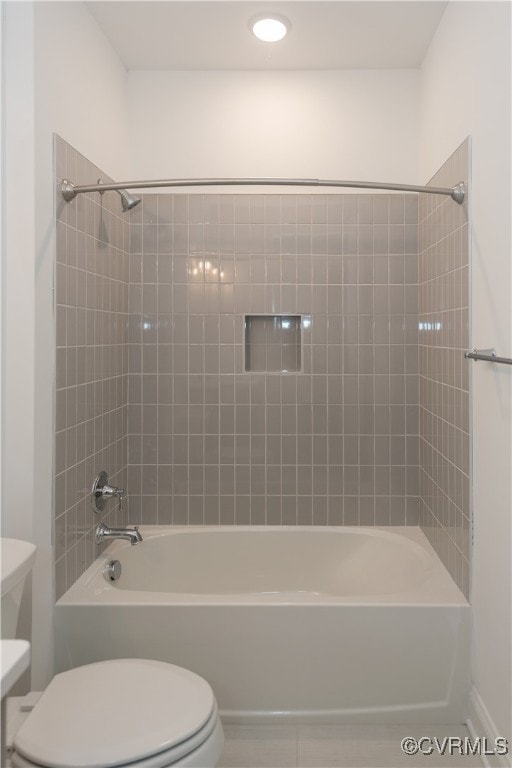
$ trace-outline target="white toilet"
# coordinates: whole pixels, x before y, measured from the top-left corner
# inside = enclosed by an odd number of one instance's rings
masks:
[[[43,693],[32,693],[25,697],[14,698],[8,703],[6,736],[8,755],[12,768],[132,768],[166,768],[170,766],[214,768],[223,749],[224,738],[213,690],[204,679],[190,671],[168,663],[143,659],[115,659],[87,665],[56,675]],[[2,602],[9,596],[2,588]]]
[[[220,756],[223,746],[223,733],[212,689],[206,681],[191,671],[167,663],[142,659],[123,659],[94,663],[56,675],[14,735],[10,757],[13,768],[85,768],[106,768],[112,766],[136,768],[163,768],[169,766],[193,766],[199,768],[213,768]],[[35,698],[31,693],[29,702]]]

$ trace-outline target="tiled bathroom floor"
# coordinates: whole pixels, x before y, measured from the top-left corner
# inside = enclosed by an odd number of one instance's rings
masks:
[[[419,754],[409,757],[401,751],[400,744],[404,737],[437,737],[440,743],[445,736],[465,738],[470,735],[466,726],[426,725],[325,725],[303,726],[275,725],[228,725],[224,725],[225,747],[217,768],[427,768],[448,768],[464,766],[483,766],[479,756],[441,755],[435,751],[430,755]]]

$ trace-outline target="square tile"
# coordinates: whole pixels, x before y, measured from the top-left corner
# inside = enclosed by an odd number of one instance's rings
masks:
[[[218,764],[218,768],[285,768],[297,766],[297,727],[293,726],[251,725],[224,725],[225,743],[224,749]]]

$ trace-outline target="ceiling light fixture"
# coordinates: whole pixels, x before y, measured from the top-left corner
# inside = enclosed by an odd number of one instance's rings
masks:
[[[290,23],[285,17],[275,16],[267,16],[263,17],[259,16],[251,20],[250,27],[255,36],[259,39],[265,42],[276,42],[284,38],[290,27]]]

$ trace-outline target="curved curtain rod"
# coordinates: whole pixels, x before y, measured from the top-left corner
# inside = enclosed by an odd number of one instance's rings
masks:
[[[208,186],[291,186],[340,187],[372,189],[377,189],[447,195],[453,198],[459,205],[463,202],[465,195],[465,184],[461,182],[452,188],[444,188],[425,186],[370,182],[311,179],[261,178],[226,178],[222,179],[207,178],[203,179],[177,179],[117,182],[77,186],[68,180],[63,180],[61,190],[64,200],[70,203],[79,193],[100,192],[124,189],[140,189],[170,187]]]

